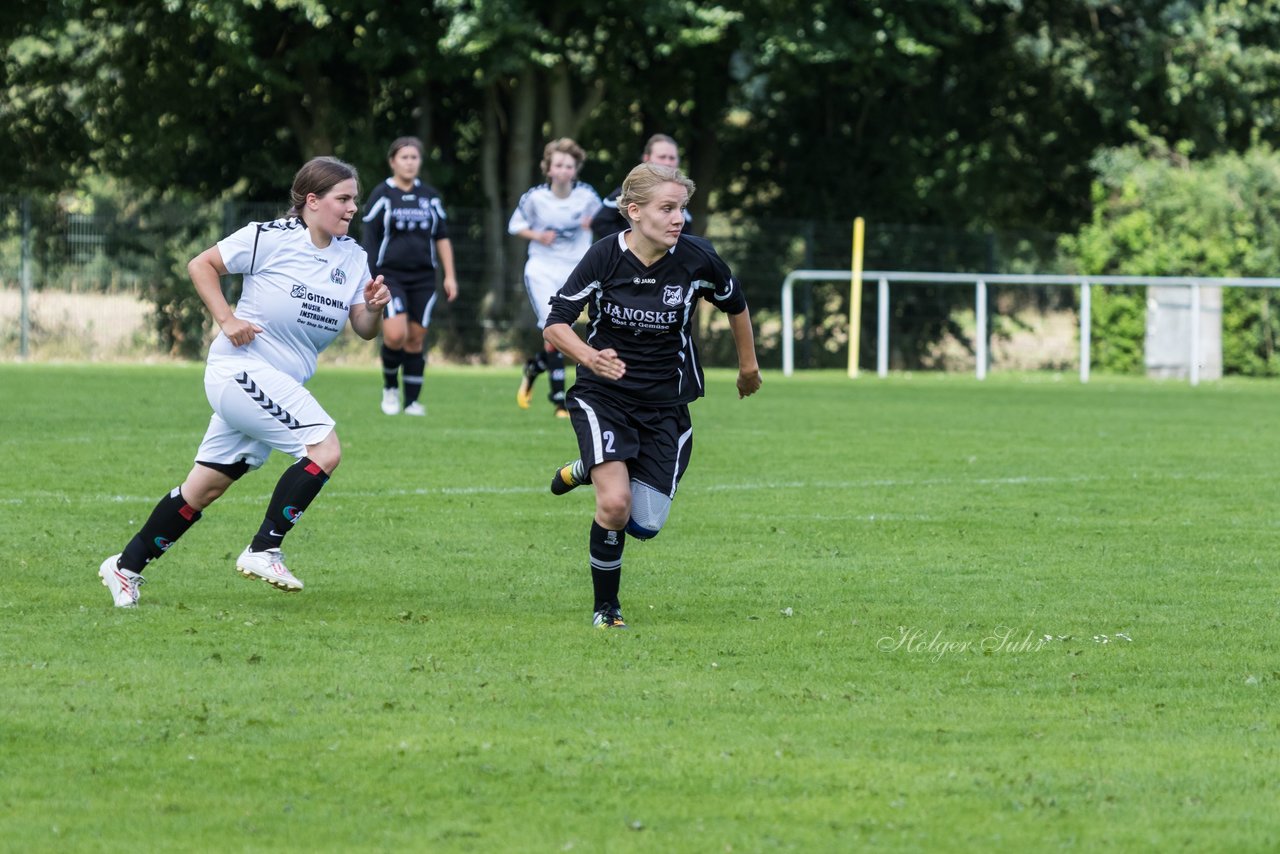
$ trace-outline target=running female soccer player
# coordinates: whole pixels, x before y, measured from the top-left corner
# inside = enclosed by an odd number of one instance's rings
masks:
[[[136,607],[144,566],[164,554],[238,478],[263,464],[273,448],[298,459],[280,476],[258,532],[235,563],[245,577],[261,579],[284,591],[302,591],[304,584],[286,568],[280,545],[339,464],[341,452],[334,421],[303,385],[315,373],[318,354],[338,336],[347,321],[364,340],[375,338],[390,293],[380,278],[371,279],[364,249],[346,234],[357,211],[357,173],[350,165],[330,157],[316,157],[304,165],[293,179],[290,214],[273,222],[248,224],[189,261],[188,270],[197,292],[221,330],[209,350],[203,383],[214,413],[187,478],[160,501],[125,549],[102,562],[98,573],[117,607]],[[233,311],[221,292],[220,275],[243,274],[242,296]]]
[[[695,184],[675,168],[642,162],[627,175],[618,204],[631,227],[592,246],[554,299],[544,330],[545,340],[578,363],[577,380],[565,399],[582,456],[556,471],[550,490],[559,495],[587,482],[595,485],[595,512],[589,534],[589,558],[594,590],[594,625],[601,628],[626,628],[617,594],[626,535],[649,540],[662,529],[692,451],[692,428],[688,404],[704,394],[704,377],[691,331],[697,302],[703,298],[728,316],[738,360],[737,388],[740,398],[752,395],[762,386],[750,317],[740,284],[707,240],[683,234],[685,209]],[[590,331],[585,342],[573,331],[572,324],[586,306]]]
[[[592,243],[590,227],[592,217],[601,206],[601,199],[592,187],[576,180],[586,153],[572,139],[562,138],[546,144],[541,167],[549,182],[531,188],[522,197],[508,224],[508,232],[530,241],[524,276],[526,289],[540,329],[545,326],[551,298],[562,285]],[[548,341],[544,348],[527,361],[517,396],[517,404],[526,410],[530,406],[534,381],[542,372],[549,372],[551,390],[549,396],[557,417],[566,417],[564,358]]]
[[[382,411],[390,416],[401,412],[400,373],[403,369],[403,413],[414,416],[426,416],[425,405],[420,401],[426,364],[425,340],[436,298],[436,269],[443,271],[442,288],[449,303],[457,297],[453,247],[447,230],[445,210],[438,192],[418,179],[424,151],[421,141],[414,137],[400,137],[391,144],[388,155],[392,176],[372,189],[363,221],[362,243],[370,259],[372,272],[383,276],[393,298],[385,313],[381,358],[383,369]]]

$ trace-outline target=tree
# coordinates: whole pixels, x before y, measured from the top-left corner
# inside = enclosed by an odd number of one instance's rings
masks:
[[[93,146],[75,106],[83,86],[74,68],[76,40],[64,32],[68,24],[65,13],[58,3],[21,0],[8,5],[0,21],[0,42],[6,46],[0,69],[0,128],[0,179],[7,185],[25,190],[59,190],[65,188],[89,161]]]

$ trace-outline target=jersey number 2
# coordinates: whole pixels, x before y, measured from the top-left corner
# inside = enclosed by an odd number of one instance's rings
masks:
[[[615,437],[613,431],[603,431],[602,435],[605,445],[605,451],[608,453],[614,453],[614,443]]]

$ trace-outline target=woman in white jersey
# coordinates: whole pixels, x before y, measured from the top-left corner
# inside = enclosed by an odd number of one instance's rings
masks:
[[[531,188],[523,195],[508,224],[509,233],[530,241],[524,275],[525,285],[540,330],[544,327],[549,310],[551,297],[558,291],[592,243],[591,220],[601,206],[601,199],[592,187],[576,180],[585,158],[584,150],[570,138],[560,138],[545,145],[541,168],[548,181]],[[526,410],[530,406],[534,381],[542,372],[549,372],[551,389],[549,397],[558,417],[569,417],[565,406],[565,376],[563,356],[549,343],[527,361],[517,396],[517,404]]]
[[[188,477],[159,502],[146,522],[121,552],[104,560],[98,572],[118,608],[137,605],[144,566],[164,554],[239,477],[263,464],[273,448],[298,459],[278,480],[260,529],[235,563],[246,578],[261,579],[284,591],[300,591],[304,584],[286,568],[280,544],[341,461],[341,449],[333,420],[303,385],[314,374],[318,354],[338,336],[347,321],[364,340],[376,337],[390,294],[380,277],[371,280],[365,250],[346,234],[357,211],[358,175],[350,165],[331,157],[316,157],[304,165],[294,178],[289,215],[273,222],[248,224],[203,252],[187,265],[197,292],[221,330],[209,348],[204,389],[214,412]],[[243,275],[242,296],[233,310],[221,292],[220,275]]]

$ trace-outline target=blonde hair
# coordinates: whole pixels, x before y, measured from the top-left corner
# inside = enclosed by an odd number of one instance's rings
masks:
[[[634,167],[623,181],[621,193],[617,201],[618,207],[630,222],[626,213],[632,204],[642,207],[651,200],[657,187],[665,183],[676,183],[684,187],[690,199],[697,188],[694,182],[677,168],[645,162]]]
[[[553,155],[557,153],[564,153],[570,155],[575,160],[576,166],[580,169],[586,158],[586,153],[572,138],[564,137],[552,141],[546,144],[541,163],[541,169],[544,176],[548,174]]]

